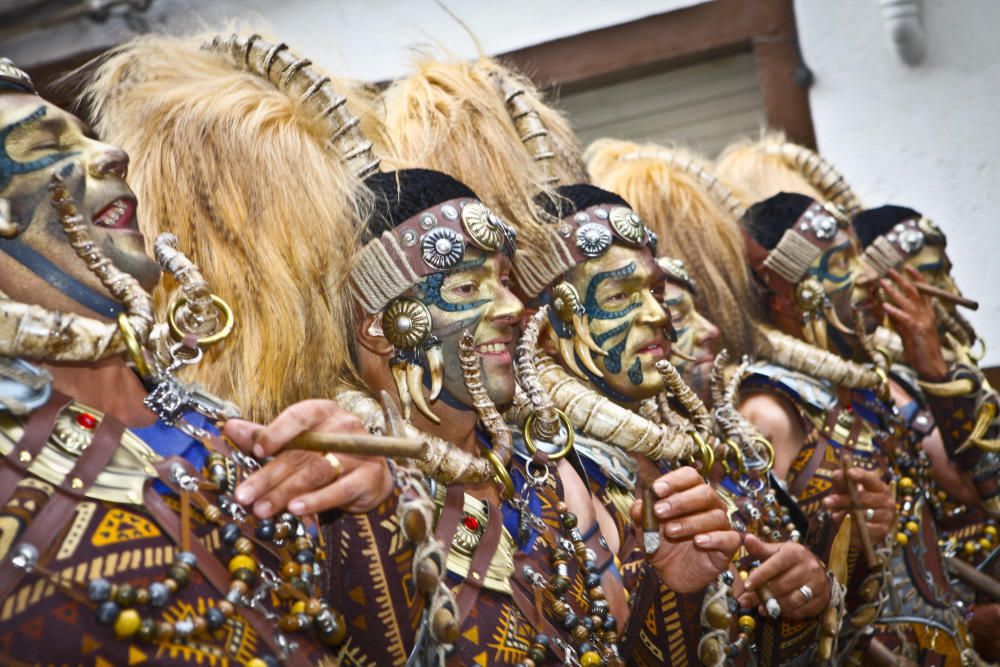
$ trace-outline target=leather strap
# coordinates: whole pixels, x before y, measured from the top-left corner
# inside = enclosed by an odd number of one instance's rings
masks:
[[[92,440],[77,460],[73,468],[65,477],[21,538],[17,544],[32,544],[38,551],[40,565],[48,562],[49,553],[66,522],[72,517],[74,507],[85,498],[86,493],[96,478],[105,467],[117,449],[125,426],[111,415],[105,415],[95,432]],[[0,566],[0,599],[5,599],[22,579],[27,572],[13,565],[11,557],[12,551]]]
[[[189,548],[197,560],[196,566],[215,589],[224,597],[228,592],[231,581],[227,568],[197,539],[191,539]],[[181,543],[181,530],[180,519],[151,486],[151,482],[147,482],[144,494],[146,507],[157,523],[177,546]],[[279,656],[284,652],[275,639],[275,629],[264,616],[242,606],[237,611],[255,631],[260,639],[265,642],[274,655]],[[189,474],[197,475],[190,463],[179,457],[171,457],[154,464],[162,482],[176,492],[177,489],[168,472],[173,464],[181,464]],[[295,667],[311,667],[307,658],[304,651],[293,651],[287,653],[285,664]]]
[[[487,500],[489,514],[485,532],[476,548],[472,557],[468,574],[460,586],[460,590],[456,596],[456,603],[458,610],[457,622],[461,627],[475,603],[486,579],[486,574],[499,545],[503,526],[503,518],[500,508]]]
[[[80,282],[65,272],[49,260],[19,239],[0,239],[0,250],[8,255],[41,278],[49,285],[82,306],[95,313],[113,320],[119,314],[125,312],[122,304],[108,298]]]
[[[4,465],[0,465],[0,511],[4,508],[14,493],[18,482],[26,476],[29,468],[50,437],[59,414],[72,402],[71,398],[53,389],[49,401],[30,416],[21,437],[13,448],[2,461]]]
[[[464,500],[465,496],[464,487],[458,483],[447,487],[444,506],[438,520],[435,530],[435,536],[444,547],[444,556],[446,559],[452,545],[452,540],[464,510]]]

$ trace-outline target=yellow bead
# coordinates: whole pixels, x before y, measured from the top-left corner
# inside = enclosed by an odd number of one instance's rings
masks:
[[[740,570],[738,573],[741,579],[742,580],[746,580],[749,575],[749,572],[745,570]]]
[[[305,612],[305,601],[297,601],[292,605],[291,610],[291,614],[299,614]]]
[[[905,524],[906,531],[907,530],[914,534],[918,531],[919,527],[917,523],[913,521],[910,521]]]
[[[580,657],[580,663],[581,667],[599,667],[601,663],[601,656],[595,651],[585,651]]]
[[[899,482],[899,486],[901,490],[905,490],[912,489],[914,485],[913,480],[908,477],[902,477]]]
[[[256,571],[257,565],[253,558],[245,555],[237,555],[230,560],[228,567],[230,574],[233,574],[241,569],[247,569],[251,571]]]
[[[968,541],[963,544],[963,551],[968,555],[974,554],[976,550],[976,543],[972,541]]]
[[[993,538],[997,537],[998,533],[997,526],[987,525],[984,529],[985,534]]]
[[[992,541],[986,538],[983,538],[979,540],[979,542],[980,546],[984,549],[990,549],[992,546]]]
[[[738,623],[739,628],[749,634],[754,630],[756,625],[756,621],[754,617],[747,615],[739,616]]]
[[[136,633],[140,627],[141,621],[139,614],[135,609],[125,609],[120,612],[114,624],[113,629],[116,635],[120,638],[126,638],[130,637]]]
[[[896,536],[897,543],[902,546],[906,546],[908,543],[908,537],[905,533],[899,532]]]
[[[253,658],[246,663],[246,667],[268,667],[266,662],[259,658]]]

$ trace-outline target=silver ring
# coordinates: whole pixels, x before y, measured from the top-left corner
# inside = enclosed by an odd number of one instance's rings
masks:
[[[806,603],[810,602],[813,599],[814,595],[810,587],[805,584],[799,587],[799,591],[803,596]]]
[[[864,516],[867,522],[868,521],[872,521],[874,517],[875,513],[875,510],[871,508],[867,508],[865,511]]]

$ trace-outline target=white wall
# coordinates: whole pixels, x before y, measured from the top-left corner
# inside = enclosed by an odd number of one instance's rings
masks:
[[[442,45],[455,54],[471,57],[478,54],[466,32],[433,0],[169,0],[155,0],[150,10],[142,16],[153,30],[178,31],[201,25],[219,30],[230,20],[248,21],[255,27],[263,26],[298,52],[339,75],[371,80],[386,80],[405,73],[414,45]],[[473,30],[487,54],[495,54],[702,3],[706,0],[548,0],[445,0],[444,4]],[[130,35],[120,18],[104,24],[82,21],[0,42],[0,53],[25,68],[91,49],[110,46]]]
[[[936,221],[949,237],[949,253],[954,262],[956,279],[965,293],[981,302],[981,309],[970,317],[980,332],[993,346],[984,364],[1000,365],[1000,170],[1000,45],[995,34],[1000,21],[1000,3],[995,0],[922,0],[927,57],[918,66],[906,66],[896,55],[885,33],[877,0],[796,0],[795,6],[804,58],[817,77],[810,96],[819,149],[844,173],[866,204],[899,203],[915,208]]]

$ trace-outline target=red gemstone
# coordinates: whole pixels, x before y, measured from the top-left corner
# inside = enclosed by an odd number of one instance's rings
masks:
[[[478,520],[474,517],[470,515],[466,515],[463,519],[463,523],[466,528],[470,531],[474,531],[478,530],[479,526]]]
[[[94,416],[87,413],[80,413],[76,415],[76,421],[78,425],[86,429],[91,430],[95,428],[97,424],[97,420]]]

